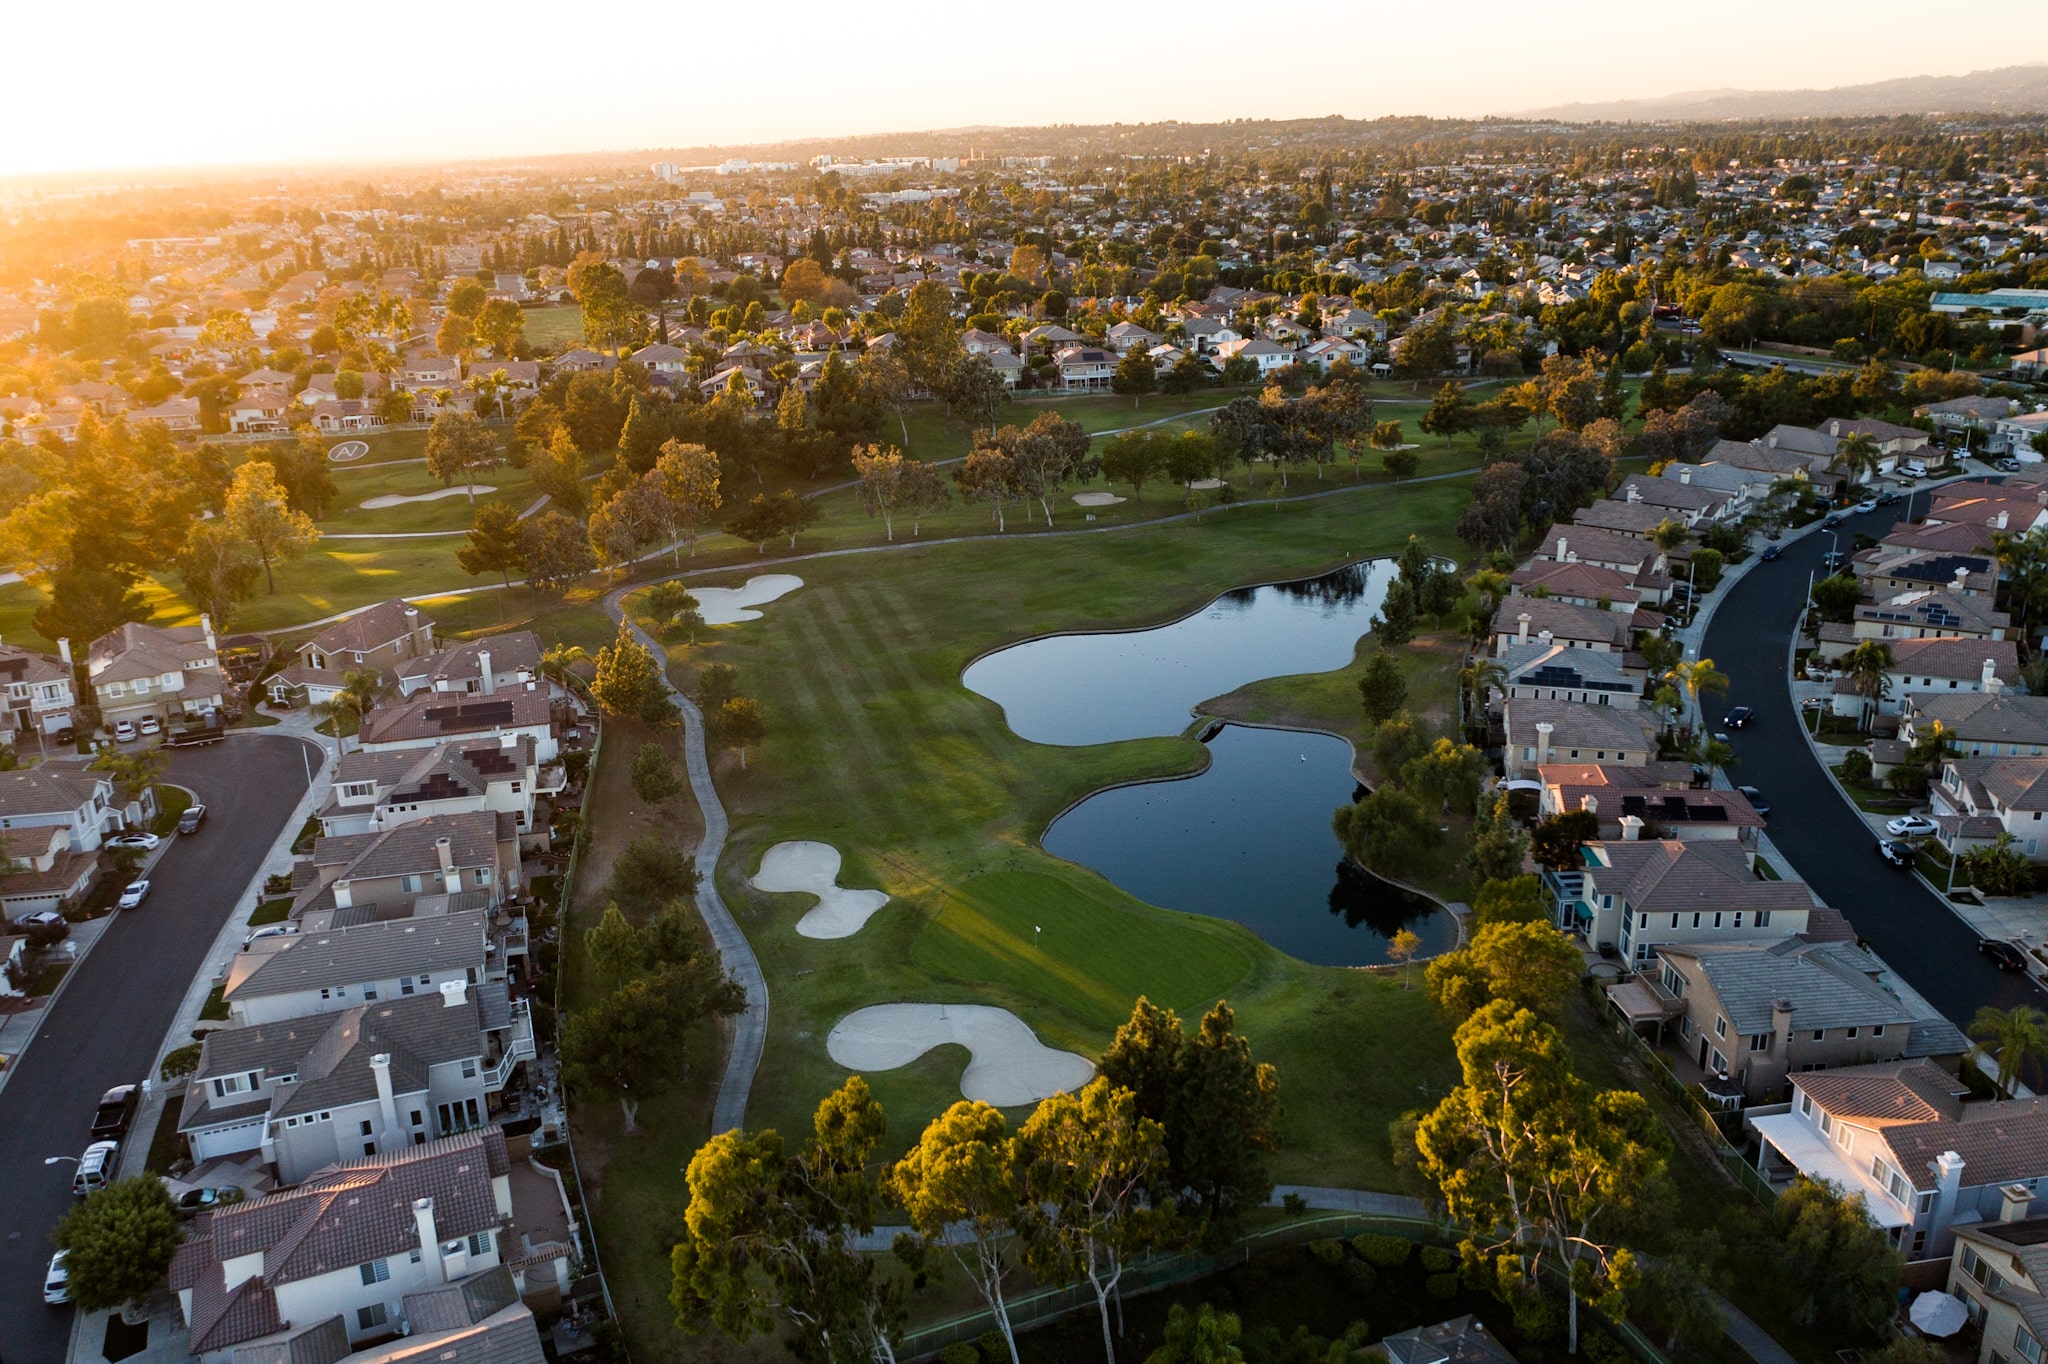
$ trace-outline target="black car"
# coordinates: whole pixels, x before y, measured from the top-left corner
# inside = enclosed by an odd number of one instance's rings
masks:
[[[1832,572],[1841,568],[1846,562],[1847,556],[1844,552],[1837,550],[1831,550],[1822,556],[1822,567]]]
[[[1770,562],[1781,558],[1782,549],[1779,544],[1771,543],[1764,548],[1759,557],[1761,562]]]
[[[90,1128],[91,1136],[96,1140],[117,1140],[125,1134],[132,1119],[140,1097],[139,1086],[126,1084],[107,1091],[100,1101]]]
[[[1758,815],[1767,818],[1771,808],[1767,799],[1759,789],[1753,786],[1743,785],[1736,788],[1748,801]]]
[[[1739,729],[1748,727],[1756,717],[1753,708],[1746,706],[1737,706],[1725,715],[1723,723],[1727,727],[1733,729]]]
[[[2027,968],[2026,955],[2012,943],[1987,938],[1979,940],[1978,950],[1991,959],[1999,969],[2010,972],[2024,972]]]
[[[1903,870],[1912,869],[1916,860],[1916,849],[1910,842],[1902,840],[1881,840],[1877,845],[1877,852],[1895,867]]]
[[[1846,521],[1848,513],[1841,511],[1836,511],[1824,518],[1820,525],[1823,530],[1836,528]]]
[[[1895,505],[1903,500],[1902,495],[1894,490],[1888,490],[1879,495],[1875,500],[1880,507]]]

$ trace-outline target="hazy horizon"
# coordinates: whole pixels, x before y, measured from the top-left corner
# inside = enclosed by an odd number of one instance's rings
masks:
[[[272,9],[240,0],[210,6],[206,16],[119,0],[89,28],[55,5],[12,17],[16,69],[0,96],[0,113],[19,134],[0,143],[0,177],[209,168],[419,163],[770,143],[989,126],[1396,115],[1471,117],[1569,103],[1652,98],[1688,90],[1821,88],[2037,62],[2048,56],[2048,37],[2014,0],[1963,0],[1941,14],[1944,29],[1975,34],[1977,57],[1930,61],[1923,45],[1899,40],[1928,23],[1924,6],[1875,0],[1844,26],[1838,6],[1799,2],[1775,12],[1767,29],[1702,26],[1689,14],[1562,0],[1535,18],[1525,6],[1479,0],[1448,21],[1438,9],[1341,12],[1275,34],[1272,54],[1254,58],[1227,36],[1242,10],[1209,2],[1125,5],[1090,15],[1086,33],[923,3],[882,3],[851,21],[847,8],[799,0],[758,24],[693,24],[670,9],[578,29],[559,8],[513,0],[482,16],[371,0],[344,12]]]

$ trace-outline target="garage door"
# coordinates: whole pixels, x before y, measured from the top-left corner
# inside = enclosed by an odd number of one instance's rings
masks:
[[[256,1150],[260,1146],[266,1122],[259,1120],[193,1134],[191,1140],[194,1158],[199,1161]]]

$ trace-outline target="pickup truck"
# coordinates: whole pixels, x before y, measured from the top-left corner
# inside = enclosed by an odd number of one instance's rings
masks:
[[[175,748],[207,745],[221,741],[225,732],[224,727],[219,725],[184,728],[169,734],[164,741],[166,746]]]

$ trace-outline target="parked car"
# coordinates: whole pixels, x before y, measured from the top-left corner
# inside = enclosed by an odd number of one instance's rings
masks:
[[[1755,715],[1753,708],[1746,706],[1736,706],[1724,716],[1724,725],[1732,729],[1740,729],[1748,727],[1754,721]]]
[[[1899,473],[1906,477],[1915,479],[1927,477],[1928,467],[1924,462],[1917,460],[1906,462],[1899,467]]]
[[[1821,521],[1822,530],[1833,529],[1840,526],[1846,519],[1849,513],[1845,511],[1837,511],[1831,513]]]
[[[160,734],[162,730],[161,720],[154,716],[145,716],[139,722],[138,727],[139,733],[143,736],[151,736]]]
[[[173,1204],[180,1215],[189,1216],[241,1201],[245,1195],[244,1189],[234,1186],[193,1188],[177,1196]]]
[[[122,892],[117,902],[117,908],[125,910],[138,907],[146,897],[150,889],[150,882],[146,878],[130,883]]]
[[[2017,459],[2009,456],[2000,459],[1995,462],[1995,467],[2003,472],[2012,473],[2019,472],[2022,463]]]
[[[58,730],[53,737],[60,744],[72,744],[76,742],[77,735],[75,727],[67,725]]]
[[[1877,510],[1879,503],[1874,497],[1867,497],[1855,504],[1852,510],[1854,514],[1867,514]]]
[[[246,951],[255,941],[267,938],[296,935],[299,926],[295,923],[280,923],[257,928],[253,930],[245,936],[243,947]]]
[[[126,720],[120,720],[114,725],[113,732],[114,737],[117,742],[128,742],[138,738],[138,732],[133,722]]]
[[[1932,835],[1937,832],[1938,826],[1929,818],[1919,815],[1905,815],[1893,819],[1885,825],[1887,833],[1897,837],[1915,837]]]
[[[1760,562],[1768,562],[1775,561],[1781,557],[1782,549],[1779,544],[1771,543],[1762,550],[1759,557]]]
[[[106,840],[106,846],[113,848],[134,848],[147,851],[154,850],[162,841],[157,835],[144,831],[132,831],[117,835]]]
[[[57,1250],[49,1261],[43,1290],[44,1303],[51,1305],[64,1305],[70,1302],[68,1269],[66,1263],[69,1251]]]
[[[1910,869],[1914,866],[1917,854],[1914,845],[1901,840],[1880,840],[1877,845],[1877,852],[1894,866],[1900,869]]]
[[[53,910],[37,911],[16,921],[13,927],[27,937],[32,947],[48,947],[69,937],[71,926],[61,913]]]
[[[204,804],[193,804],[182,814],[177,825],[177,833],[188,834],[196,832],[206,816],[207,808]]]
[[[73,1193],[79,1197],[104,1190],[113,1182],[116,1171],[119,1143],[113,1140],[99,1140],[89,1145],[79,1159],[74,1176]]]
[[[140,1098],[139,1086],[131,1084],[110,1089],[102,1096],[91,1124],[90,1135],[97,1139],[118,1139],[124,1137],[131,1122]]]
[[[1736,788],[1748,801],[1758,815],[1767,818],[1771,808],[1767,799],[1759,789],[1753,786],[1743,785]]]
[[[1880,507],[1895,505],[1903,500],[1902,495],[1895,490],[1888,490],[1876,497],[1876,505]]]
[[[2011,942],[1987,938],[1981,939],[1978,945],[1979,951],[1991,959],[1999,969],[2010,972],[2024,972],[2027,968],[2026,955]]]

